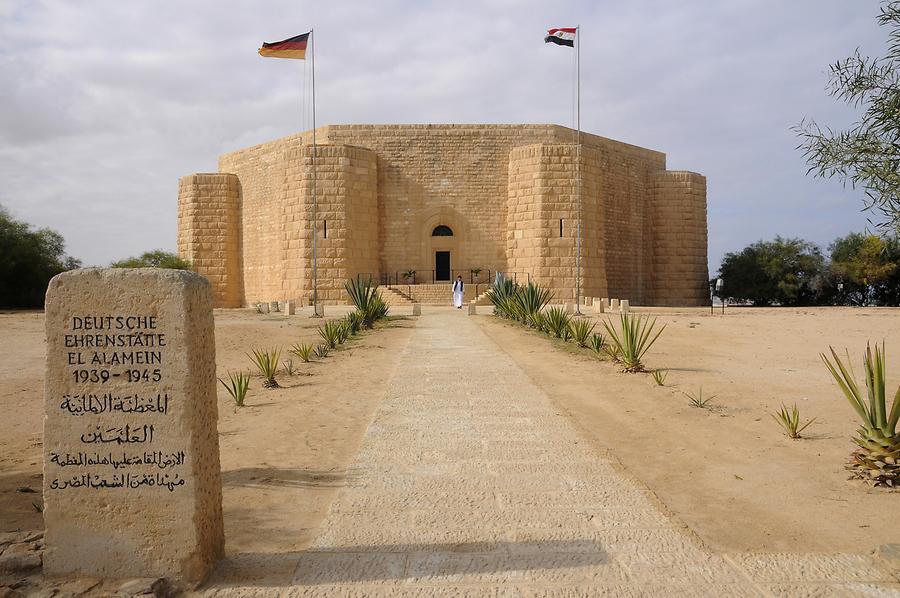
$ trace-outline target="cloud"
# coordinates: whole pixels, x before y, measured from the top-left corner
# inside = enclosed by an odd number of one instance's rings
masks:
[[[186,173],[215,170],[218,154],[299,131],[311,124],[300,93],[309,86],[309,62],[265,60],[255,55],[257,46],[316,27],[318,123],[465,122],[551,122],[572,125],[572,52],[540,41],[547,26],[582,25],[582,126],[588,131],[667,152],[670,167],[703,172],[709,179],[710,253],[713,270],[724,252],[775,234],[804,237],[824,245],[836,236],[866,226],[858,195],[839,184],[809,179],[790,127],[808,115],[838,126],[851,120],[854,113],[824,95],[826,65],[860,47],[878,53],[886,34],[875,25],[877,1],[805,0],[789,3],[771,0],[591,2],[492,1],[407,1],[322,3],[290,0],[184,3],[38,0],[0,1],[0,202],[20,218],[61,231],[71,253],[95,265],[158,247],[174,250],[177,179]]]

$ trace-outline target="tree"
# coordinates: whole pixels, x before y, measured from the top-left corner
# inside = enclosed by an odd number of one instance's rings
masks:
[[[865,108],[862,117],[845,131],[834,131],[828,127],[822,128],[814,120],[804,121],[794,128],[802,140],[798,149],[802,149],[810,167],[808,173],[823,178],[837,177],[863,189],[866,195],[865,209],[879,214],[887,220],[876,225],[896,231],[900,228],[900,98],[900,0],[882,0],[878,23],[890,29],[887,55],[883,57],[870,58],[862,56],[859,52],[830,66],[828,94],[855,107]]]
[[[858,305],[869,305],[873,303],[890,303],[891,290],[885,286],[898,269],[897,262],[892,260],[887,241],[876,236],[852,233],[844,237],[836,239],[829,247],[831,254],[831,271],[834,278],[844,286],[842,294],[846,302]],[[896,246],[896,240],[891,243]]]
[[[188,261],[184,260],[175,254],[161,250],[154,250],[143,253],[138,257],[131,257],[112,263],[110,267],[121,268],[146,268],[151,267],[156,268],[179,269],[183,269],[187,270],[191,269],[191,265]]]
[[[824,258],[816,245],[800,239],[788,239],[777,237],[773,242],[760,241],[747,247],[740,252],[726,254],[720,268],[719,275],[723,280],[723,287],[720,295],[736,301],[748,301],[757,306],[777,305],[809,305],[816,301],[816,289],[824,270]]]
[[[43,307],[47,286],[51,278],[61,272],[79,267],[81,262],[64,254],[64,238],[55,231],[48,229],[31,230],[30,224],[12,219],[9,213],[0,206],[0,308],[22,309]]]

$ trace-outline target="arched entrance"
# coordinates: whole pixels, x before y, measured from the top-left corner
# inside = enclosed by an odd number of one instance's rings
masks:
[[[440,224],[433,228],[432,233],[432,245],[434,253],[434,277],[435,281],[444,282],[449,282],[452,278],[451,248],[454,234],[452,229],[446,225]]]

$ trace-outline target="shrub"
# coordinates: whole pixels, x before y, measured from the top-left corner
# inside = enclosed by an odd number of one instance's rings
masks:
[[[637,314],[623,313],[621,317],[619,330],[615,328],[609,320],[603,323],[609,335],[611,344],[616,346],[622,363],[628,372],[636,372],[643,371],[644,367],[642,361],[643,357],[665,329],[665,324],[654,335],[653,331],[656,323],[656,318],[649,319]]]
[[[356,279],[351,279],[345,282],[345,288],[352,302],[361,314],[361,323],[366,328],[372,328],[375,322],[387,316],[389,309],[378,290],[376,285],[370,278],[364,279],[357,275]]]
[[[327,344],[320,344],[316,346],[314,353],[316,357],[320,358],[324,358],[329,355],[330,349]]]
[[[900,387],[896,391],[889,412],[886,403],[886,381],[884,343],[880,349],[876,343],[874,353],[868,344],[863,361],[866,390],[865,395],[855,381],[855,375],[850,365],[849,352],[846,352],[847,366],[841,361],[834,349],[830,348],[834,363],[823,353],[821,357],[841,390],[862,421],[854,442],[860,447],[853,453],[850,468],[856,477],[866,480],[877,486],[897,487],[900,483],[900,433],[896,430],[900,416]]]
[[[174,253],[166,252],[162,250],[153,250],[144,253],[137,257],[131,257],[111,263],[111,267],[118,268],[155,268],[178,269],[187,270],[191,269],[191,264]]]
[[[275,378],[277,369],[280,359],[281,349],[261,350],[253,349],[252,355],[248,354],[248,356],[257,368],[264,381],[262,385],[266,388],[278,388],[279,385]]]
[[[310,362],[311,355],[313,351],[313,346],[309,344],[302,343],[298,343],[293,345],[290,352],[300,358],[304,362]]]
[[[350,335],[357,335],[363,324],[363,314],[359,310],[351,312],[347,315],[347,319]]]
[[[596,324],[587,318],[573,318],[569,324],[569,329],[571,336],[578,346],[583,348],[587,347]]]
[[[799,411],[795,403],[790,411],[782,404],[781,409],[774,414],[770,414],[783,429],[789,438],[793,439],[797,439],[801,438],[801,432],[807,427],[815,421],[815,417],[801,426]]]
[[[569,337],[569,325],[571,317],[563,307],[555,306],[548,309],[544,314],[544,319],[547,331],[555,337],[560,338],[567,341]]]
[[[335,320],[328,320],[324,325],[317,328],[318,333],[325,343],[330,349],[335,349],[339,342],[341,331],[341,325],[339,321]]]
[[[226,383],[222,378],[218,378],[219,382],[224,386],[232,398],[237,407],[242,407],[249,387],[250,377],[249,373],[239,372],[234,373],[228,372],[229,382]]]
[[[602,334],[593,333],[590,338],[590,346],[591,350],[598,354],[601,353],[606,345],[606,341]]]
[[[289,376],[293,376],[296,370],[293,361],[289,359],[282,362],[283,371]]]

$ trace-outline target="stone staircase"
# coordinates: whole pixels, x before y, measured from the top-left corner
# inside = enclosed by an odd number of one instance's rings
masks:
[[[406,294],[400,291],[397,287],[389,288],[385,286],[380,286],[379,290],[385,302],[389,306],[408,306],[414,303]]]
[[[413,302],[425,305],[451,305],[452,293],[452,283],[437,283],[435,284],[395,285],[391,287],[383,286],[379,287],[386,301],[390,306],[396,298],[397,305],[406,305]],[[464,288],[464,304],[476,298],[476,284],[466,284]],[[485,305],[482,301],[489,302],[484,296],[484,292],[489,287],[485,284],[479,284],[477,288],[478,292],[478,305]]]

